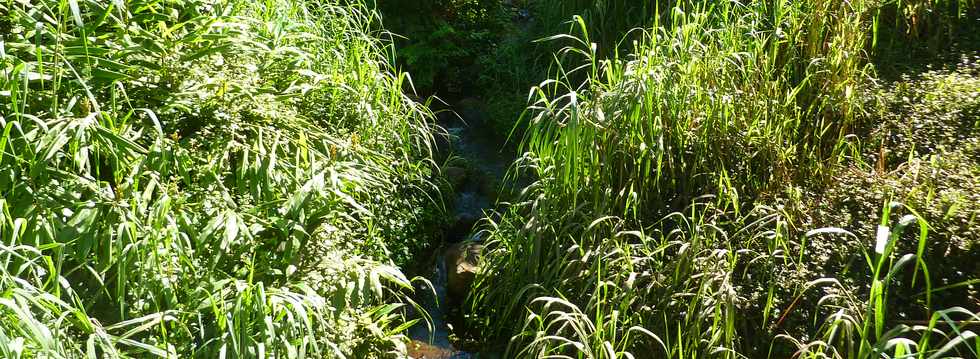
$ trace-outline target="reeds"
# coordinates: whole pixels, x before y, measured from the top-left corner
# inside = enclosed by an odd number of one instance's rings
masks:
[[[393,257],[404,261],[428,206],[429,112],[401,93],[406,77],[392,72],[384,44],[375,39],[375,16],[357,2],[261,1],[136,1],[43,0],[37,1],[0,1],[5,30],[0,43],[0,196],[0,357],[368,357],[403,350],[398,306],[411,284],[394,266]]]
[[[489,251],[468,307],[479,336],[510,343],[508,355],[519,357],[638,358],[675,357],[909,357],[976,356],[978,343],[968,327],[978,314],[962,308],[942,310],[933,307],[925,252],[899,253],[892,247],[906,227],[919,223],[919,249],[929,240],[927,224],[914,215],[895,221],[888,205],[881,218],[881,238],[858,238],[839,228],[803,232],[786,208],[766,205],[766,200],[806,188],[833,186],[834,174],[846,166],[861,164],[859,131],[869,109],[860,95],[876,75],[868,57],[880,24],[879,11],[892,3],[829,0],[823,1],[642,2],[648,14],[622,45],[610,52],[595,14],[571,20],[573,32],[545,39],[567,45],[557,54],[552,77],[531,91],[526,116],[528,130],[521,145],[526,154],[520,169],[538,180],[497,220],[488,224]],[[842,273],[813,273],[810,243],[816,235],[864,249],[869,289],[861,291],[837,278],[859,271],[851,265]],[[909,273],[928,313],[925,326],[901,326],[889,306],[889,295],[901,273]],[[606,21],[629,18],[622,14],[604,14]]]

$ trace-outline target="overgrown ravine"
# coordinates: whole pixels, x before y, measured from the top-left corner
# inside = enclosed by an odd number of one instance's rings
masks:
[[[468,98],[456,102],[449,111],[444,111],[439,117],[441,126],[447,130],[447,138],[440,147],[438,156],[442,163],[442,175],[451,191],[445,194],[448,217],[444,245],[434,245],[428,261],[421,264],[422,272],[418,274],[423,276],[432,284],[420,283],[416,285],[416,300],[429,315],[431,327],[422,322],[411,328],[408,334],[412,340],[409,346],[409,354],[414,358],[465,358],[494,357],[488,353],[471,353],[460,350],[461,346],[455,339],[456,331],[461,329],[459,306],[464,299],[477,264],[483,238],[475,229],[476,223],[492,210],[498,198],[503,177],[515,157],[513,152],[490,127],[484,103],[474,98]]]
[[[511,108],[515,103],[523,103],[528,79],[500,78],[513,75],[507,61],[509,53],[498,49],[526,42],[533,20],[525,2],[467,3],[451,9],[427,8],[424,3],[393,1],[381,7],[389,12],[389,23],[395,31],[405,31],[405,40],[397,43],[400,51],[399,64],[419,80],[421,96],[445,99],[445,105],[434,105],[440,127],[446,130],[446,136],[438,136],[435,158],[441,170],[438,176],[446,209],[445,229],[433,236],[437,241],[429,246],[431,252],[416,254],[418,260],[408,274],[427,278],[429,285],[417,281],[414,300],[429,314],[428,326],[424,320],[409,329],[409,355],[414,358],[494,358],[501,350],[468,335],[463,325],[461,305],[465,299],[478,266],[484,238],[478,229],[480,220],[494,212],[497,203],[508,199],[521,184],[503,180],[505,175],[517,156],[513,143],[506,143],[505,127],[513,125],[523,107]],[[408,9],[427,14],[421,17],[403,16]],[[524,49],[524,45],[509,47]],[[422,319],[417,312],[413,317]]]

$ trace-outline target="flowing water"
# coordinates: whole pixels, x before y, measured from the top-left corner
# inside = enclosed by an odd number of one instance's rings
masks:
[[[450,214],[458,223],[460,218],[483,218],[485,211],[491,210],[496,200],[495,191],[514,157],[512,153],[505,151],[502,139],[496,138],[496,133],[487,127],[485,114],[476,101],[460,101],[470,105],[456,106],[461,119],[444,120],[442,124],[450,134],[449,152],[463,163],[467,174],[455,190]],[[471,353],[458,350],[452,342],[451,305],[457,305],[461,298],[451,298],[447,286],[446,250],[440,249],[425,276],[431,283],[431,288],[425,285],[417,285],[418,303],[431,315],[431,328],[421,323],[413,327],[408,333],[412,341],[409,345],[409,354],[414,358],[439,359],[459,359],[487,357],[491,355]],[[473,237],[469,230],[469,224],[464,220],[464,231],[457,231],[458,224],[454,224],[447,242],[452,243],[468,240],[480,241],[479,237]]]
[[[439,255],[432,271],[427,276],[432,285],[432,289],[422,286],[416,288],[421,297],[419,303],[430,315],[432,330],[425,325],[419,324],[410,329],[409,336],[413,339],[409,346],[409,354],[414,358],[437,359],[457,359],[476,358],[472,354],[456,350],[450,339],[450,329],[447,320],[448,313],[447,302],[448,304],[446,269],[442,255]]]

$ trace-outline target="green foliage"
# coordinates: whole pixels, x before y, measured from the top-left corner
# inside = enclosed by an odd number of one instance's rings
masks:
[[[508,355],[518,357],[630,358],[635,357],[832,357],[836,358],[977,356],[978,343],[971,327],[980,316],[973,287],[980,273],[943,262],[949,252],[967,263],[975,251],[976,213],[954,203],[970,203],[977,184],[975,76],[968,65],[954,76],[927,74],[924,81],[878,92],[871,55],[891,2],[827,1],[702,2],[696,1],[658,2],[636,26],[645,25],[618,48],[609,44],[603,18],[615,29],[626,27],[611,13],[574,18],[574,35],[557,35],[548,39],[563,44],[550,78],[534,89],[527,114],[520,176],[537,179],[500,217],[487,223],[489,249],[466,307],[476,336],[510,343]],[[908,158],[910,180],[889,188],[845,181],[853,173],[864,182],[880,153],[888,167],[898,158]],[[813,220],[808,205],[847,216],[852,222]],[[860,203],[856,209],[824,202],[842,196]],[[922,2],[941,14],[948,2]],[[595,2],[598,9],[627,3]],[[891,152],[880,150],[898,142],[907,143]],[[936,202],[941,192],[956,200]],[[956,151],[936,153],[935,149],[948,146]]]
[[[399,310],[412,284],[392,264],[409,260],[407,250],[423,242],[425,219],[432,215],[429,191],[430,112],[401,94],[406,77],[390,72],[383,46],[371,30],[376,17],[359,4],[315,3],[298,0],[244,1],[134,1],[42,0],[0,2],[6,30],[0,46],[0,283],[0,351],[3,357],[378,357],[405,351]]]
[[[459,94],[479,77],[479,72],[474,66],[476,59],[488,53],[498,42],[507,20],[505,10],[499,0],[426,0],[422,1],[383,1],[378,3],[379,10],[385,15],[385,26],[398,35],[397,48],[397,62],[411,72],[414,85],[420,93],[429,94],[438,93]]]
[[[427,29],[421,33],[411,37],[411,41],[400,49],[398,53],[402,63],[415,74],[413,78],[415,86],[422,91],[429,93],[433,92],[437,88],[453,93],[461,93],[463,87],[468,85],[469,80],[475,75],[465,67],[477,56],[476,49],[483,48],[491,41],[489,32],[469,32],[457,30],[452,24],[445,22],[438,22],[433,29]],[[447,64],[455,65],[447,68]]]
[[[980,278],[980,269],[974,259],[980,254],[979,209],[973,204],[980,201],[980,133],[979,112],[980,74],[974,57],[965,57],[953,69],[933,70],[876,87],[868,97],[881,101],[870,104],[876,109],[863,155],[865,161],[837,174],[834,186],[819,191],[809,190],[804,196],[816,199],[802,203],[792,211],[800,213],[799,219],[802,226],[836,226],[850,229],[860,237],[873,237],[876,223],[866,215],[877,211],[877,203],[895,199],[907,204],[928,224],[931,236],[939,240],[930,241],[922,250],[933,255],[924,258],[936,287],[953,285],[963,278]],[[812,254],[811,266],[826,273],[841,272],[855,257],[857,243],[814,240],[808,245]],[[961,303],[963,298],[976,298],[976,290],[967,285],[934,293],[933,301],[943,303]],[[921,304],[916,299],[892,304],[892,311],[909,314],[921,312]],[[898,242],[901,251],[918,252],[911,240]],[[907,288],[901,295],[906,298],[915,298],[919,288]],[[845,278],[857,283],[864,281],[860,277],[844,274]]]
[[[566,63],[556,70],[556,81],[539,88],[524,147],[539,156],[541,168],[560,166],[555,183],[564,187],[560,190],[595,207],[626,208],[631,217],[655,216],[704,192],[716,192],[738,206],[740,196],[750,198],[774,181],[790,180],[799,173],[818,178],[838,158],[842,140],[862,110],[857,91],[869,74],[859,57],[863,47],[863,33],[869,25],[853,15],[864,13],[859,4],[842,5],[826,2],[771,7],[765,3],[679,6],[669,12],[663,26],[657,26],[639,42],[634,43],[631,57],[604,60],[595,52],[585,21],[580,19],[579,38],[562,35],[553,38],[573,42],[562,52],[584,58],[584,64]],[[826,28],[811,24],[819,19]],[[825,28],[847,29],[831,32]]]
[[[889,0],[878,8],[875,16],[877,28],[871,39],[874,47],[877,62],[887,70],[892,64],[897,65],[917,62],[924,58],[959,48],[968,51],[974,49],[978,39],[977,34],[980,12],[980,0]]]
[[[832,357],[863,358],[912,353],[914,357],[953,355],[968,357],[975,351],[973,334],[965,328],[979,316],[960,307],[928,314],[921,327],[897,322],[892,303],[903,300],[892,292],[908,283],[905,275],[919,274],[919,288],[928,288],[929,266],[915,261],[923,257],[897,250],[905,229],[917,223],[922,229],[914,232],[916,241],[925,245],[929,238],[925,222],[910,215],[897,220],[886,211],[882,220],[888,230],[883,254],[874,253],[875,241],[859,238],[840,228],[824,228],[796,236],[790,234],[791,217],[778,209],[762,207],[737,217],[706,202],[669,215],[651,226],[635,229],[614,216],[599,217],[588,223],[585,214],[552,205],[546,194],[537,193],[540,199],[527,204],[536,222],[521,223],[505,216],[495,227],[485,265],[509,273],[507,282],[483,277],[471,299],[477,309],[493,317],[512,318],[524,324],[519,328],[504,320],[485,323],[486,335],[509,334],[508,356],[524,358],[566,355],[590,358],[719,356],[724,357]],[[837,279],[808,271],[810,253],[805,244],[821,236],[856,243],[856,252],[868,266],[854,269],[870,277],[870,290],[845,285]],[[795,335],[779,334],[803,327],[806,333]],[[782,286],[792,286],[792,293],[779,297]],[[944,333],[930,338],[920,337],[931,330]],[[919,295],[929,302],[931,290]],[[804,298],[816,295],[813,304]]]
[[[547,73],[549,78],[532,89],[523,121],[523,156],[512,181],[533,180],[516,202],[487,222],[487,252],[465,311],[477,338],[508,343],[508,356],[603,358],[662,357],[976,357],[980,347],[972,327],[980,318],[975,284],[980,283],[977,195],[980,191],[980,84],[976,53],[953,65],[881,83],[875,73],[909,54],[973,50],[978,1],[591,1],[399,0],[377,4],[399,39],[394,53],[423,92],[484,95],[498,132],[506,132],[532,81]],[[412,282],[397,267],[411,263],[439,218],[431,155],[432,112],[405,96],[410,77],[394,70],[378,16],[360,1],[242,0],[0,0],[0,225],[0,357],[403,357]],[[513,10],[531,8],[531,19],[514,16]],[[569,33],[533,40],[568,27]]]
[[[884,83],[873,89],[873,99],[877,100],[872,123],[874,127],[869,132],[874,136],[870,147],[878,146],[878,151],[870,150],[866,155],[868,163],[880,164],[885,169],[891,170],[912,157],[922,157],[968,146],[980,133],[980,95],[980,52],[963,56],[948,67],[926,70],[913,76],[906,74],[896,81]]]
[[[532,6],[539,17],[538,32],[543,36],[548,36],[556,32],[562,32],[573,33],[578,30],[573,17],[578,16],[586,23],[590,38],[600,47],[596,52],[604,57],[612,55],[617,49],[627,51],[631,49],[617,46],[622,41],[627,44],[637,37],[624,35],[635,29],[652,27],[658,14],[668,11],[676,1],[662,1],[602,0],[598,1],[584,0],[544,0],[533,2]],[[643,35],[638,33],[634,35]]]

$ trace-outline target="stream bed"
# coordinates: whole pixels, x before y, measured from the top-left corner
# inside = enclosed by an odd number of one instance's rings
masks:
[[[463,299],[459,289],[451,288],[448,268],[459,254],[460,243],[479,243],[483,240],[473,233],[473,226],[488,211],[492,210],[497,200],[497,191],[508,167],[514,159],[513,153],[505,150],[504,142],[487,125],[487,118],[478,99],[464,99],[453,107],[457,116],[442,116],[440,124],[449,134],[448,148],[442,149],[449,157],[442,171],[454,188],[448,210],[450,226],[446,232],[446,245],[437,247],[428,269],[422,273],[431,284],[431,288],[424,284],[416,285],[417,303],[431,316],[431,328],[423,323],[413,326],[408,334],[412,340],[409,346],[409,354],[412,358],[439,359],[459,359],[496,357],[486,353],[471,353],[459,350],[454,345],[452,316],[454,309]]]

